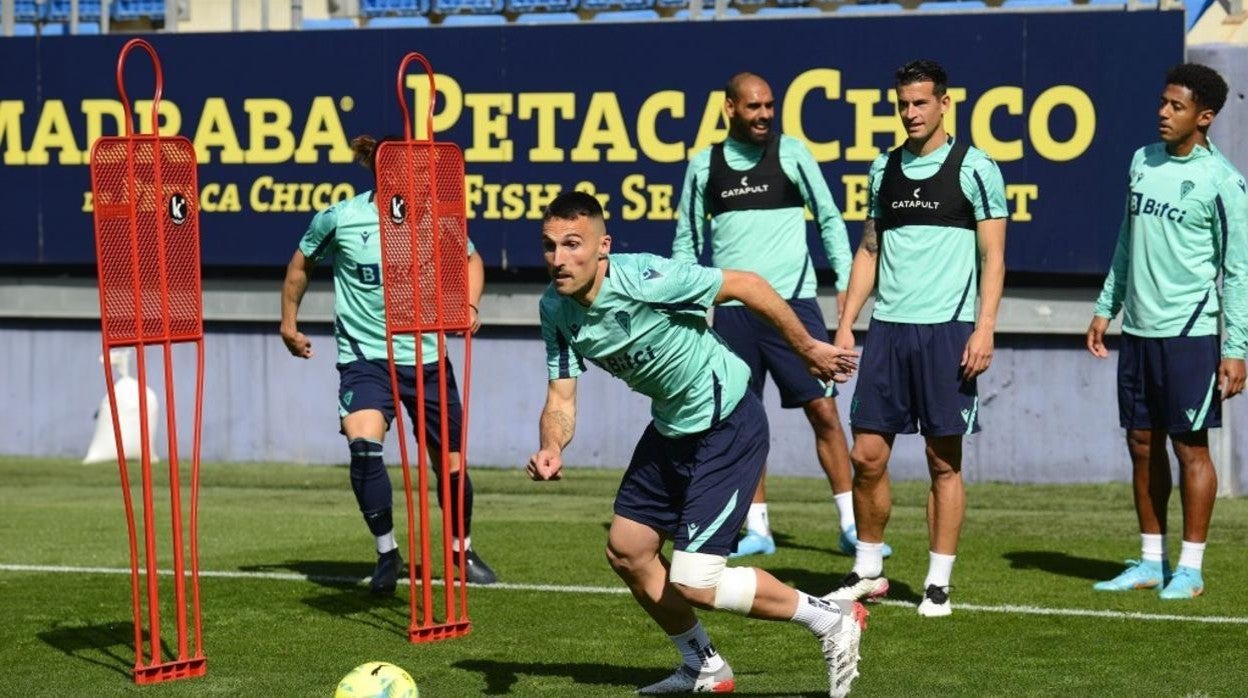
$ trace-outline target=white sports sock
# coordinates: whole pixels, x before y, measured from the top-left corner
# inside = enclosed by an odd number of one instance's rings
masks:
[[[857,544],[855,560],[852,571],[864,578],[881,576],[883,569],[883,543],[869,543],[859,540]]]
[[[1203,555],[1207,544],[1203,542],[1199,543],[1183,540],[1181,544],[1181,551],[1178,565],[1182,567],[1187,567],[1200,570],[1203,562]]]
[[[1143,561],[1150,562],[1161,562],[1166,558],[1164,534],[1149,534],[1141,533],[1141,557]]]
[[[376,537],[377,550],[380,555],[388,552],[397,548],[393,530],[389,532]]]
[[[747,531],[762,536],[767,537],[771,536],[771,531],[768,518],[768,505],[765,503],[752,503],[749,508],[747,516]]]
[[[465,549],[471,549],[471,537],[469,536],[461,540],[457,538],[453,538],[451,543],[452,551],[457,553],[461,551],[461,546]]]
[[[929,551],[929,570],[924,583],[924,589],[932,585],[940,587],[949,587],[951,575],[956,555],[946,555]]]
[[[715,649],[700,621],[696,621],[694,626],[689,630],[678,635],[669,636],[680,652],[686,665],[695,670],[717,671],[724,665],[724,661]]]
[[[852,497],[852,491],[848,491],[834,495],[834,499],[838,510],[840,523],[840,529],[843,533],[856,525]]]
[[[791,620],[806,627],[817,636],[821,637],[832,631],[840,621],[842,616],[839,606],[816,597],[811,596],[800,590],[795,590],[798,596],[796,610]]]

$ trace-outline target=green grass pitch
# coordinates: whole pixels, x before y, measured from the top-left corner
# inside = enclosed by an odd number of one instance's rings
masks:
[[[533,484],[520,471],[477,468],[474,543],[507,585],[470,591],[473,632],[465,638],[419,646],[406,642],[406,586],[394,600],[372,600],[361,583],[372,567],[371,541],[353,502],[346,468],[264,464],[207,464],[203,470],[200,541],[207,677],[146,687],[131,684],[133,655],[128,576],[103,572],[32,570],[25,567],[128,568],[116,465],[83,466],[64,460],[0,458],[0,696],[116,695],[331,696],[339,677],[366,660],[391,661],[412,673],[424,696],[620,696],[664,676],[679,660],[669,642],[635,605],[607,566],[602,550],[618,471],[569,470],[562,482]],[[1206,596],[1191,602],[1162,602],[1147,590],[1109,596],[1091,591],[1091,582],[1117,573],[1121,560],[1139,551],[1128,487],[1121,485],[1067,486],[974,485],[968,489],[969,510],[953,582],[954,617],[922,620],[913,610],[927,564],[923,483],[897,484],[888,539],[897,552],[886,566],[893,588],[889,603],[873,606],[855,696],[1236,696],[1248,693],[1248,564],[1248,500],[1219,500],[1205,563]],[[827,695],[826,676],[816,641],[797,626],[705,613],[702,620],[736,673],[739,694],[773,696]],[[824,594],[850,567],[851,559],[834,552],[837,526],[830,494],[820,480],[774,477],[767,483],[780,550],[775,555],[751,560],[806,591]],[[1178,531],[1177,490],[1169,517]]]

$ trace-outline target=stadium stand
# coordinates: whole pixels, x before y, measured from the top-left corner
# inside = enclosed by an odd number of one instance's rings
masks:
[[[391,16],[398,16],[403,17],[429,14],[430,6],[428,0],[360,0],[360,14],[368,19]]]
[[[71,0],[51,0],[47,5],[46,22],[69,22],[71,18]],[[101,0],[78,0],[78,18],[80,22],[99,22],[101,15]],[[79,33],[85,33],[80,25]]]
[[[113,0],[109,6],[110,18],[115,21],[154,20],[163,20],[165,16],[165,0]]]

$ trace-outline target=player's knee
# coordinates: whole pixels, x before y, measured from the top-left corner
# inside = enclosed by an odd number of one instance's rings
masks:
[[[757,585],[756,576],[752,568],[726,568],[726,557],[681,551],[673,552],[669,580],[682,596],[692,605],[699,608],[725,610],[746,615],[752,607]]]
[[[854,472],[855,483],[872,483],[879,480],[885,472],[887,461],[883,451],[863,446],[856,442],[849,453]]]
[[[623,579],[631,579],[637,576],[648,560],[654,558],[654,550],[645,552],[620,545],[616,542],[609,540],[605,551],[607,560],[612,569]]]
[[[807,403],[804,407],[805,415],[816,432],[829,432],[841,430],[841,425],[834,398],[820,398]]]
[[[374,475],[378,472],[384,473],[385,469],[383,457],[383,443],[374,440],[363,438],[357,438],[349,441],[348,446],[351,457],[350,468],[352,476],[356,477]]]

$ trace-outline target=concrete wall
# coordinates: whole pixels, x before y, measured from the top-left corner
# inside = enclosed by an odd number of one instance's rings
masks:
[[[1129,479],[1129,464],[1117,420],[1114,359],[1099,362],[1086,354],[1079,337],[1036,337],[1000,336],[994,366],[981,381],[981,416],[986,431],[967,440],[965,472],[969,481],[1052,482],[1123,481]],[[212,460],[342,463],[347,459],[345,444],[337,431],[334,342],[326,327],[313,334],[315,358],[305,361],[290,358],[276,334],[253,325],[211,326],[207,337],[203,459]],[[6,428],[0,431],[0,453],[82,457],[91,438],[94,413],[105,393],[98,330],[86,323],[76,329],[27,321],[0,326],[0,409]],[[545,394],[544,350],[534,328],[487,332],[474,342],[469,462],[520,468],[537,445],[537,420]],[[565,456],[570,465],[622,468],[648,419],[648,403],[616,379],[592,367],[580,380],[577,436]],[[771,469],[776,473],[820,476],[811,433],[800,410],[781,410],[771,388],[766,399],[772,427]],[[194,352],[179,346],[174,356],[179,422],[191,424]],[[899,479],[925,478],[921,438],[899,436],[891,472]],[[1239,418],[1233,463],[1242,463],[1248,450],[1248,431]],[[151,352],[150,384],[163,397],[163,375],[158,352]],[[1248,487],[1248,469],[1237,466],[1236,487]],[[452,358],[461,366],[461,343],[451,344]],[[398,459],[394,437],[387,442],[388,459]],[[190,433],[179,435],[183,454],[189,453]],[[162,411],[159,452],[165,453]]]

